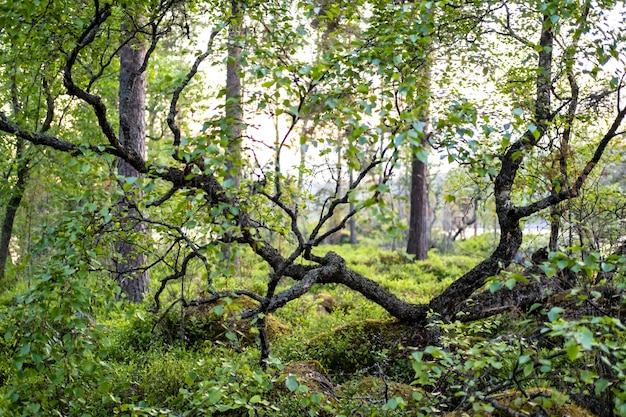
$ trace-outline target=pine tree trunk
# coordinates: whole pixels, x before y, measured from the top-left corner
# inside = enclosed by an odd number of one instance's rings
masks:
[[[140,42],[126,44],[120,49],[119,102],[120,128],[120,141],[122,145],[140,155],[145,159],[146,155],[146,140],[145,105],[146,87],[145,72],[139,73],[146,54],[146,46]],[[116,242],[116,250],[118,254],[116,269],[116,279],[121,287],[121,291],[130,301],[139,302],[143,300],[149,286],[149,274],[144,268],[146,264],[146,257],[141,247],[136,243],[143,240],[136,237]],[[141,197],[139,190],[131,189],[119,203],[119,209],[122,214],[122,227],[131,235],[140,236],[149,234],[146,225],[138,220],[140,216],[135,203]],[[125,161],[118,159],[117,167],[119,175],[125,177],[140,177],[139,172]]]
[[[421,149],[411,146],[411,182],[409,216],[409,226],[407,248],[406,252],[411,255],[415,255],[415,260],[423,260],[427,259],[430,242],[430,222],[428,216],[428,210],[429,206],[427,177],[428,171],[427,160],[420,160],[415,152]],[[422,106],[420,117],[424,124],[421,145],[422,149],[427,149],[428,145],[427,137],[428,133],[429,105],[429,98],[422,98],[424,102],[418,104]],[[430,70],[431,63],[429,57],[426,57],[420,83],[425,92],[431,90]]]
[[[413,154],[412,161],[411,188],[410,201],[409,235],[407,246],[407,253],[414,255],[416,260],[422,260],[426,259],[429,245],[429,231],[428,208],[427,164],[421,161]]]

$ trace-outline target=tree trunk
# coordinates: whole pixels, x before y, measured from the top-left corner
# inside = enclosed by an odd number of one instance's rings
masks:
[[[409,232],[406,252],[411,255],[415,255],[415,260],[423,260],[427,259],[430,242],[430,224],[428,216],[429,199],[428,196],[428,171],[427,160],[420,160],[416,151],[425,150],[428,146],[427,138],[428,134],[429,102],[429,98],[421,98],[425,101],[421,105],[422,107],[420,117],[425,124],[423,130],[423,134],[421,143],[421,147],[411,146],[411,182],[409,216]],[[420,83],[425,91],[430,91],[431,82],[430,79],[430,58],[427,57],[424,63],[424,70],[422,74],[423,78]]]
[[[228,127],[227,133],[228,145],[228,157],[226,164],[228,172],[226,177],[233,181],[233,188],[237,189],[240,184],[241,152],[241,148],[243,125],[242,94],[241,65],[241,56],[242,50],[241,45],[242,17],[239,5],[238,0],[231,0],[231,18],[228,35],[228,52],[226,68],[226,91],[225,116]]]
[[[2,228],[0,234],[0,282],[4,279],[6,271],[6,266],[10,255],[9,246],[12,235],[15,218],[25,192],[29,171],[29,160],[21,154],[23,154],[24,140],[18,139],[17,152],[18,158],[17,181],[12,190],[12,194],[6,207],[5,213],[2,224]]]
[[[416,260],[423,260],[427,258],[429,243],[428,199],[427,170],[427,164],[421,161],[416,157],[414,152],[412,152],[412,166],[411,183],[410,206],[409,234],[407,246],[407,253],[414,255]]]
[[[558,240],[560,232],[560,221],[561,213],[556,205],[551,209],[550,224],[550,232],[549,245],[548,247],[550,251],[557,251],[558,247]]]
[[[140,72],[146,53],[146,48],[144,43],[137,41],[123,46],[119,52],[120,62],[119,93],[120,142],[123,146],[146,159],[146,135],[145,112],[146,78],[145,71]],[[116,277],[122,292],[130,301],[139,302],[143,300],[149,286],[149,273],[145,270],[146,260],[145,252],[136,244],[140,239],[124,239],[116,242],[116,250],[119,257],[116,263]],[[136,207],[136,202],[141,196],[140,191],[131,189],[119,203],[119,209],[122,214],[122,226],[132,235],[147,236],[148,232],[146,225],[139,220],[140,214]],[[124,160],[118,159],[117,166],[119,175],[123,177],[139,177],[140,173]]]
[[[15,151],[17,166],[17,180],[6,208],[1,230],[0,235],[0,282],[4,279],[6,272],[6,265],[8,261],[10,253],[9,247],[11,238],[13,234],[13,228],[16,215],[19,208],[25,192],[30,171],[31,156],[27,154],[26,139],[18,137],[16,144]],[[54,114],[54,100],[49,93],[47,80],[43,77],[42,82],[46,97],[46,115],[41,125],[40,132],[45,133],[50,129]],[[19,119],[21,112],[21,105],[18,97],[17,84],[15,74],[11,76],[11,91],[13,112],[16,119]]]
[[[242,97],[241,62],[241,55],[242,51],[241,44],[242,18],[239,0],[231,0],[231,19],[228,34],[228,45],[226,67],[225,117],[228,128],[226,132],[228,156],[225,162],[227,171],[226,179],[231,181],[231,190],[238,190],[241,182],[241,162],[243,122]],[[225,260],[232,260],[234,267],[238,268],[239,262],[232,252],[229,243],[221,249]],[[226,235],[228,241],[234,236],[232,231]]]
[[[354,245],[358,243],[357,234],[356,223],[356,219],[353,215],[349,221],[349,230],[350,232],[349,243]],[[351,185],[353,182],[353,171],[350,167],[349,172],[349,179]],[[353,212],[355,208],[355,204],[351,201],[349,204],[349,212]]]

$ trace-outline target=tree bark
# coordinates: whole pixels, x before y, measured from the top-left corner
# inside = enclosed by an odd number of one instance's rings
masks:
[[[225,116],[228,127],[227,133],[228,147],[228,158],[226,159],[227,177],[233,181],[233,189],[238,189],[240,182],[241,154],[241,146],[243,127],[242,92],[241,67],[241,57],[242,49],[241,45],[242,17],[239,2],[239,0],[231,0],[231,17],[228,35],[228,51],[226,69],[226,91]]]
[[[413,151],[412,162],[410,205],[409,233],[407,247],[407,253],[414,255],[416,260],[423,260],[427,258],[429,245],[429,235],[428,204],[427,164],[417,158]]]
[[[425,102],[421,104],[423,106],[420,117],[425,124],[423,130],[421,143],[420,147],[411,146],[411,181],[409,219],[409,232],[406,252],[411,255],[415,255],[415,260],[425,260],[428,256],[428,251],[430,244],[430,224],[428,216],[429,201],[428,194],[428,168],[427,161],[419,159],[416,152],[427,149],[428,145],[428,140],[429,98],[424,98]],[[426,57],[421,83],[426,91],[430,91],[431,82],[430,79],[430,58]]]
[[[119,52],[120,63],[119,86],[119,92],[120,144],[130,152],[134,152],[145,160],[146,156],[146,129],[145,116],[146,72],[141,70],[146,54],[146,45],[140,41],[135,41],[123,46]],[[145,268],[146,262],[146,256],[142,249],[137,245],[139,238],[125,239],[116,242],[116,250],[119,257],[116,263],[116,279],[121,288],[121,292],[131,301],[136,302],[142,301],[149,288],[149,274]],[[129,233],[138,236],[147,236],[148,232],[146,224],[136,220],[141,217],[136,204],[141,195],[139,190],[131,189],[119,203],[119,208],[122,218],[121,224]],[[138,177],[142,174],[132,165],[122,158],[118,158],[117,167],[120,177]]]
[[[231,0],[231,18],[228,33],[228,42],[226,68],[225,120],[228,127],[226,132],[227,146],[227,157],[225,162],[226,170],[226,179],[231,181],[231,190],[239,190],[241,181],[241,163],[243,120],[241,66],[241,56],[242,50],[241,45],[242,17],[239,0]],[[230,244],[225,244],[222,249],[225,261],[232,259],[234,266],[238,268],[239,261],[232,252]],[[235,233],[228,231],[226,240],[230,240]]]
[[[6,273],[6,268],[10,253],[9,247],[11,238],[13,234],[13,227],[16,215],[25,192],[28,179],[28,175],[30,170],[29,161],[23,154],[25,143],[24,139],[18,139],[17,150],[18,159],[17,180],[7,204],[0,234],[0,281],[3,281]]]

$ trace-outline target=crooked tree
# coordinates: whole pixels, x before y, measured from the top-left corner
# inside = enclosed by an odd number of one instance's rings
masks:
[[[66,53],[60,69],[67,96],[93,109],[92,121],[101,129],[98,137],[77,138],[38,132],[1,113],[0,130],[24,141],[97,162],[114,155],[142,176],[143,195],[137,204],[146,211],[137,219],[158,229],[161,238],[158,256],[152,264],[166,267],[155,302],[170,283],[185,281],[190,263],[198,261],[206,270],[209,290],[202,299],[179,299],[183,306],[195,305],[224,297],[250,297],[258,306],[243,313],[243,318],[262,316],[307,293],[314,284],[343,284],[385,308],[392,316],[418,326],[426,324],[429,310],[449,320],[470,307],[464,303],[492,277],[508,266],[524,240],[521,220],[577,197],[608,148],[620,140],[626,109],[619,99],[622,89],[619,77],[607,76],[604,65],[622,54],[623,27],[606,28],[607,14],[617,2],[509,2],[471,2],[437,5],[437,26],[415,17],[426,4],[399,5],[394,2],[372,3],[370,16],[354,13],[356,5],[343,5],[330,13],[344,13],[362,28],[362,34],[348,45],[336,45],[309,62],[297,52],[310,46],[307,20],[320,11],[315,8],[293,9],[280,2],[246,10],[252,33],[263,30],[263,38],[248,39],[254,52],[248,57],[252,102],[257,112],[271,111],[285,123],[283,143],[287,145],[305,113],[316,111],[308,119],[315,125],[329,123],[350,133],[343,151],[361,161],[349,186],[324,201],[319,207],[318,220],[306,236],[298,223],[298,195],[307,191],[287,187],[290,173],[284,167],[258,162],[252,144],[264,142],[260,137],[250,142],[250,170],[260,172],[255,178],[242,178],[236,193],[226,191],[229,144],[219,141],[224,115],[208,116],[201,131],[180,128],[178,101],[205,61],[227,44],[225,30],[229,17],[215,14],[208,44],[194,58],[188,73],[172,82],[167,158],[147,157],[120,138],[110,113],[115,113],[94,87],[112,71],[108,66],[116,52],[109,35],[121,28],[118,5],[97,2],[74,11],[84,19],[64,35],[62,49]],[[429,37],[441,37],[440,50],[433,58],[433,66],[447,69],[432,80],[450,88],[437,115],[433,142],[453,159],[470,165],[491,179],[501,237],[493,253],[425,305],[404,301],[369,278],[348,268],[343,259],[333,252],[317,253],[316,248],[325,238],[343,227],[357,212],[382,205],[403,145],[418,139],[419,115],[398,105],[406,94],[420,94],[415,77],[402,78],[403,69],[421,64],[407,57]],[[588,161],[573,160],[573,152],[558,154],[568,156],[559,185],[522,199],[516,194],[527,163],[539,153],[551,153],[563,119],[580,136],[584,131],[595,149]],[[219,257],[214,247],[233,241],[243,244],[272,267],[264,291],[243,288],[223,290],[214,286],[211,261]],[[503,77],[496,65],[489,67],[490,59],[524,78],[511,81],[524,88],[522,100],[516,102],[500,91],[501,101],[490,107],[488,101],[470,100],[454,79],[470,84],[481,78],[467,71],[467,62],[483,61],[485,84]],[[176,4],[166,2],[146,14],[142,32],[150,41],[142,65],[148,66]],[[577,108],[577,102],[599,100],[611,109],[604,122],[583,130],[594,108]],[[340,140],[330,137],[323,142],[308,143],[310,150],[318,146],[321,157],[333,153]],[[290,249],[282,251],[270,244],[267,229],[291,239]],[[603,38],[609,53],[595,47],[594,27],[611,31],[611,37]],[[335,225],[328,225],[337,209],[352,202],[355,206]],[[318,177],[334,181],[332,166],[325,166]],[[52,21],[45,29],[55,35],[61,31]],[[28,59],[16,59],[19,65],[37,65]],[[9,27],[22,23],[8,20]],[[223,224],[238,225],[234,231]]]

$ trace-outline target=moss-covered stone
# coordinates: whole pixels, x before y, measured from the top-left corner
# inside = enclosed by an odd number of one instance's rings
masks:
[[[299,383],[306,385],[310,391],[322,393],[328,397],[335,397],[334,385],[323,366],[318,361],[312,360],[307,361],[293,362],[286,365],[282,373],[287,376],[292,375],[296,377]]]
[[[325,313],[330,314],[338,307],[338,303],[333,296],[327,293],[320,293],[313,296],[314,300],[318,306],[317,311],[321,313]]]
[[[169,317],[164,324],[164,328],[170,340],[184,340],[186,344],[193,345],[207,341],[233,343],[243,346],[248,346],[255,342],[258,331],[251,319],[243,320],[237,317],[244,311],[256,308],[258,304],[254,301],[245,297],[232,298],[226,298],[210,303],[185,308],[180,315]],[[266,315],[266,321],[270,340],[289,332],[288,327],[281,323],[271,315]]]
[[[378,374],[382,371],[387,375],[391,375],[402,380],[410,381],[414,375],[408,360],[409,351],[406,347],[425,347],[427,338],[427,331],[423,329],[417,329],[394,320],[367,320],[351,323],[334,329],[329,332],[323,333],[310,340],[305,349],[305,355],[310,358],[316,359],[332,374],[339,380],[348,379],[353,375],[358,373],[367,374]]]

